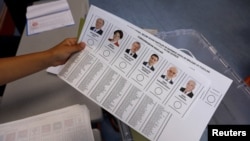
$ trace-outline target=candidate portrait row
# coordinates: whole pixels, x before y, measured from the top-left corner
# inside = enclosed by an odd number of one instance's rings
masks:
[[[166,70],[166,74],[162,74],[161,77],[163,79],[169,83],[173,85],[174,81],[173,79],[177,76],[178,70],[175,66],[171,66]],[[192,91],[194,90],[196,84],[194,80],[190,80],[186,83],[186,87],[181,87],[180,90],[182,92],[188,96],[188,97],[192,98],[194,94],[193,93]],[[131,47],[125,50],[125,52],[135,59],[136,59],[138,55],[137,52],[140,50],[141,46],[140,42],[136,41],[132,43]],[[158,62],[159,58],[157,54],[151,54],[151,55],[148,60],[143,62],[143,65],[152,71],[154,71],[155,70],[154,65]],[[90,29],[91,30],[96,33],[100,35],[102,35],[104,31],[103,31],[102,27],[103,27],[105,23],[104,19],[100,18],[97,18],[95,22],[95,26],[91,26]],[[123,38],[123,34],[122,30],[115,30],[113,33],[113,37],[111,38],[109,38],[107,39],[117,47],[120,47],[119,40]]]

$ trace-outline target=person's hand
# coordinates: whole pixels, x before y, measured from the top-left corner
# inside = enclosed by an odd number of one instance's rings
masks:
[[[55,66],[64,64],[69,58],[73,54],[82,50],[85,48],[85,43],[81,43],[77,44],[77,39],[75,38],[68,38],[52,48],[45,51],[32,53],[29,54],[12,57],[4,58],[0,58],[0,73],[1,71],[0,79],[0,85],[2,85],[18,79],[23,77],[34,73],[44,69],[51,66]]]
[[[64,64],[70,57],[72,55],[75,53],[80,51],[84,49],[85,47],[85,43],[81,42],[82,43],[77,44],[77,39],[75,38],[68,38],[66,39],[57,45],[50,49],[45,52],[49,53],[51,56],[51,66],[55,66]]]

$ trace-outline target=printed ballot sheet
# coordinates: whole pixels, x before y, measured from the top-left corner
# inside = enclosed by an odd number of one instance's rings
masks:
[[[169,140],[174,141],[187,140],[198,141],[206,126],[232,82],[231,80],[205,65],[152,35],[130,23],[114,15],[92,5],[89,11],[82,31],[79,40],[84,42],[88,45],[84,50],[70,58],[58,75],[62,79],[73,87],[132,128],[151,140],[162,141]]]
[[[84,105],[74,105],[68,107],[42,114],[15,121],[6,123],[0,125],[0,141],[81,141],[94,141],[94,136],[92,131],[90,118],[88,108]]]

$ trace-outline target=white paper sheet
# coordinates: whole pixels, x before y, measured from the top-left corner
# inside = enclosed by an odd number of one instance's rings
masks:
[[[65,65],[59,74],[59,77],[83,94],[105,109],[150,140],[165,141],[165,140],[178,141],[183,140],[198,141],[202,134],[206,126],[232,82],[233,81],[205,65],[152,35],[124,20],[94,6],[91,6],[83,29],[79,41],[84,41],[87,45],[86,49],[72,57]],[[178,71],[177,76],[173,79],[174,83],[170,84],[161,78],[161,75],[165,73],[171,66],[177,67]],[[192,97],[182,93],[180,89],[185,86],[189,80],[194,80],[196,84]],[[140,42],[141,46],[136,59],[126,53],[126,49],[129,49],[135,41]],[[157,54],[159,59],[155,66],[155,70],[151,70],[144,66],[143,62],[148,60],[152,54]],[[101,18],[106,22],[102,28],[103,32],[101,35],[92,30],[98,18]],[[121,30],[124,36],[118,41],[120,46],[109,41],[113,36],[115,30]]]
[[[27,9],[26,18],[27,16],[27,34],[30,35],[58,28],[66,26],[73,25],[74,23],[74,21],[71,11],[67,2],[67,0],[58,0],[56,1],[48,2],[46,3],[29,6]]]
[[[26,140],[39,141],[43,140],[50,141],[74,141],[78,140],[85,141],[94,141],[94,136],[92,131],[90,118],[88,108],[84,105],[75,105],[38,115],[15,121],[2,124],[0,124],[0,141],[28,141]]]

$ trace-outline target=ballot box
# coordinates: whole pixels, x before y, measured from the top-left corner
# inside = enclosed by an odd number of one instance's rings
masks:
[[[216,47],[211,44],[202,34],[195,30],[191,29],[178,29],[180,30],[168,31],[160,31],[156,33],[156,36],[168,43],[184,52],[217,71],[224,75],[233,80],[233,82],[228,91],[219,105],[213,116],[208,124],[219,125],[223,125],[228,124],[232,125],[250,124],[250,109],[249,111],[250,103],[250,88],[244,83],[244,79],[239,76],[229,64],[227,61],[227,58],[223,57],[216,49]],[[140,140],[147,140],[141,136],[136,133],[131,129],[121,122],[120,121],[120,126],[122,133],[123,140],[127,141],[134,140],[134,136],[138,136],[135,138],[143,138]],[[200,140],[205,141],[207,140],[207,129],[205,129],[203,134]]]

